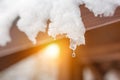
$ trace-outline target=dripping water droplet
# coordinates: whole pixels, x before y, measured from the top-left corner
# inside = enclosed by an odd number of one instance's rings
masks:
[[[73,59],[74,58],[76,57],[76,53],[74,51],[72,54]]]

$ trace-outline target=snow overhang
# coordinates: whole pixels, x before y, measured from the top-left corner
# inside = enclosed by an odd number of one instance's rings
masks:
[[[50,29],[50,33],[49,31],[48,34],[54,37],[58,34],[64,34],[64,33],[68,34],[67,37],[74,40],[76,44],[76,45],[74,46],[79,45],[84,43],[84,39],[82,37],[80,40],[83,39],[81,43],[80,41],[79,43],[79,37],[84,36],[84,29],[83,24],[81,26],[81,19],[82,16],[82,20],[85,26],[86,31],[87,30],[90,30],[105,25],[113,23],[120,21],[120,8],[118,7],[120,4],[119,0],[115,0],[117,1],[115,3],[111,3],[112,1],[107,0],[103,0],[107,3],[106,4],[100,3],[103,5],[98,5],[97,1],[93,3],[89,2],[89,0],[82,0],[82,3],[81,0],[78,0],[79,5],[84,3],[87,8],[86,8],[82,6],[80,11],[81,13],[81,17],[80,16],[80,15],[76,18],[74,19],[78,19],[80,22],[80,23],[78,22],[81,27],[78,26],[78,29],[76,26],[76,30],[80,29],[80,35],[72,35],[71,32],[72,34],[71,30],[66,32],[67,31],[63,31],[63,30],[65,26],[62,28],[58,28],[62,30],[60,32],[58,29],[58,33],[54,32],[55,30]],[[35,38],[31,38],[36,36],[37,33],[35,33],[35,36],[33,34],[33,36],[30,35],[32,33],[28,34],[30,32],[23,31],[26,30],[20,27],[20,26],[24,27],[26,24],[30,24],[27,22],[25,24],[22,22],[26,22],[24,20],[24,18],[27,19],[26,16],[23,15],[28,14],[26,13],[24,14],[20,13],[19,14],[21,18],[23,17],[23,21],[17,23],[18,28],[16,27],[15,22],[14,26],[12,26],[10,34],[11,34],[12,42],[8,43],[5,47],[0,47],[1,53],[0,51],[0,55],[4,56],[5,55],[16,52],[22,50],[38,45],[40,45],[53,40],[51,37],[47,36],[47,34],[45,33],[40,33],[37,37],[39,38],[36,45],[34,45],[28,40],[25,34],[23,33],[24,32],[27,34],[27,36],[29,36],[29,34],[31,37],[29,37],[28,38],[33,41],[33,43],[37,42],[33,39]],[[2,19],[6,21],[7,20],[6,16],[9,17],[10,21],[15,18],[14,17],[10,17],[6,13],[5,20],[3,16]],[[2,25],[3,23],[6,27],[6,25],[10,25],[12,24],[9,22],[6,24],[6,22],[2,21],[4,22],[0,24]],[[70,21],[71,22],[74,17],[72,18],[70,15],[67,17]],[[58,14],[55,14],[52,19],[52,20],[56,22],[58,19],[56,20],[57,16],[55,19],[54,16]],[[100,6],[104,6],[107,5],[108,6],[104,9]],[[97,7],[99,8],[95,8],[95,5],[99,6]],[[44,31],[42,27],[40,30],[43,31]],[[15,15],[17,14],[10,13],[10,14]],[[18,29],[20,29],[22,31],[21,33]],[[70,27],[65,27],[68,28],[72,28],[72,26]],[[108,16],[106,17],[102,17],[100,16]],[[64,22],[65,22],[64,20],[63,23],[61,23],[62,26]],[[54,28],[52,23],[51,27],[52,26]],[[41,1],[43,0],[39,0],[37,1]],[[46,19],[45,17],[42,19]],[[25,27],[30,29],[29,27]],[[79,33],[75,33],[73,34],[77,34]],[[114,14],[115,9],[116,11]],[[93,13],[89,12],[92,11]],[[27,6],[26,9],[28,9]],[[22,10],[23,9],[19,10],[22,11]],[[70,16],[71,18],[71,19],[69,18]],[[61,20],[57,21],[59,22]],[[59,23],[57,23],[58,26]],[[75,32],[74,29],[73,32]],[[54,10],[53,13],[54,15]],[[76,10],[75,12],[77,13]],[[30,17],[29,15],[28,18]],[[52,17],[51,15],[50,18]],[[8,0],[4,0],[6,1]],[[46,1],[48,0],[44,0]],[[77,3],[76,5],[78,5]],[[25,4],[24,6],[26,6]],[[61,4],[60,6],[62,6]],[[64,5],[63,7],[65,7]],[[117,11],[116,9],[117,7]],[[82,28],[83,30],[81,30]],[[75,39],[73,38],[77,38]],[[32,3],[32,0],[31,1]],[[23,10],[24,12],[24,9]],[[79,12],[78,13],[79,15]],[[2,34],[3,36],[3,33]]]

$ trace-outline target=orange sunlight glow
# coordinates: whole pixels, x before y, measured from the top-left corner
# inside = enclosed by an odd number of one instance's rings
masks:
[[[44,54],[50,58],[57,58],[59,56],[60,52],[60,48],[58,44],[54,43],[49,45],[44,49],[43,53],[44,51]]]

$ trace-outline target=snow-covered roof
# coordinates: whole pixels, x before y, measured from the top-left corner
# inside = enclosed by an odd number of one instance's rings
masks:
[[[74,50],[75,50],[77,45],[84,44],[85,44],[84,33],[85,35],[85,27],[86,23],[90,23],[88,22],[90,19],[91,23],[92,21],[89,17],[89,15],[87,18],[87,14],[84,15],[86,15],[86,19],[88,18],[88,21],[84,22],[83,18],[84,16],[82,15],[81,17],[82,10],[78,7],[81,5],[86,5],[84,6],[90,10],[90,11],[94,13],[95,17],[104,17],[113,16],[116,10],[116,8],[120,6],[120,0],[1,0],[0,3],[0,27],[1,25],[0,34],[0,44],[1,46],[5,46],[6,44],[12,40],[10,36],[10,31],[12,27],[13,23],[16,19],[18,19],[16,23],[19,30],[25,33],[31,41],[35,44],[36,42],[36,38],[38,34],[38,32],[45,32],[48,26],[48,34],[49,35],[55,38],[56,36],[57,35],[62,34],[66,34],[66,37],[70,38],[70,48]],[[50,20],[49,26],[47,23],[48,20]],[[13,35],[16,34],[15,32]],[[94,20],[93,23],[95,23]],[[104,21],[103,23],[105,24]]]

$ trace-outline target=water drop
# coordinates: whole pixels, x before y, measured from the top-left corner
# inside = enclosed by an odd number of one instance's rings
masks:
[[[74,51],[72,54],[73,59],[74,58],[76,57],[76,53]]]

